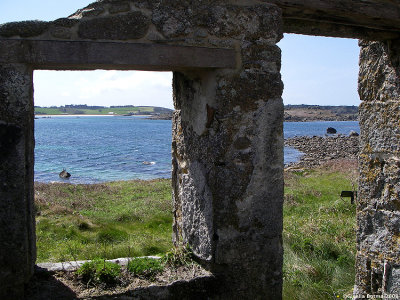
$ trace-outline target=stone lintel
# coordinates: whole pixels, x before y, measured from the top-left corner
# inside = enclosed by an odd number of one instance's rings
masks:
[[[285,25],[285,32],[312,35],[319,35],[380,40],[397,37],[400,30],[400,8],[396,1],[362,0],[347,1],[315,0],[265,0],[265,2],[274,3],[282,9],[283,18]],[[305,26],[305,22],[309,25],[316,21],[317,26]],[[311,28],[317,28],[320,32],[314,32]],[[321,25],[326,23],[326,27]]]
[[[129,43],[109,42],[71,41],[20,40],[0,39],[0,63],[22,63],[31,65],[35,69],[52,69],[85,70],[102,69],[125,70],[174,71],[190,69],[203,69],[236,68],[236,54],[234,49],[212,48],[184,46],[178,46],[162,44]]]
[[[302,20],[294,18],[284,18],[284,32],[289,33],[319,36],[361,39],[365,40],[376,41],[396,39],[400,37],[400,31],[386,31],[366,28],[361,26],[352,26],[335,23],[331,23],[322,21],[306,20]]]

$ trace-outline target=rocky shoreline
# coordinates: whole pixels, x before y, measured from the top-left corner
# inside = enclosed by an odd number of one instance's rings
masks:
[[[312,168],[332,160],[339,159],[346,159],[357,160],[359,149],[359,137],[355,136],[335,135],[333,136],[327,136],[323,137],[317,136],[309,137],[305,136],[290,138],[285,140],[285,145],[296,149],[304,153],[304,154],[298,162],[287,164],[285,169]]]
[[[155,120],[172,120],[172,113],[168,114],[166,114],[152,115],[146,118],[146,119]]]

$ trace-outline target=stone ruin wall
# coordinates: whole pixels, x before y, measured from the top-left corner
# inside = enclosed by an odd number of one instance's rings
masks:
[[[198,1],[193,4],[179,1],[138,1],[100,1],[92,4],[69,17],[51,22],[22,22],[5,24],[0,27],[0,38],[57,41],[81,41],[143,43],[235,49],[236,55],[236,67],[232,69],[198,69],[174,70],[173,83],[175,112],[173,122],[172,163],[173,168],[174,240],[177,244],[189,243],[195,253],[221,280],[220,293],[225,297],[281,299],[282,279],[282,252],[283,150],[283,105],[281,97],[283,86],[280,75],[280,49],[275,45],[282,37],[281,11],[276,6],[255,1],[237,4],[229,1]],[[0,285],[8,287],[7,293],[15,292],[15,299],[22,285],[31,277],[35,256],[33,205],[33,98],[32,75],[35,65],[16,63],[1,63],[0,68],[0,128],[9,138],[10,144],[1,144],[7,163],[0,164],[0,181],[8,186],[0,190],[1,203],[0,252]],[[73,68],[91,69],[84,64]],[[32,61],[41,57],[30,57]]]
[[[22,22],[5,24],[0,27],[0,40],[30,40],[135,43],[233,49],[236,54],[236,67],[223,69],[211,68],[170,68],[174,73],[173,83],[175,112],[173,122],[172,163],[173,167],[174,239],[176,243],[189,243],[198,257],[223,281],[220,290],[222,298],[251,298],[280,299],[282,284],[282,252],[283,146],[283,108],[281,96],[283,87],[280,76],[280,51],[276,44],[282,37],[283,28],[290,28],[293,32],[358,37],[369,36],[368,18],[360,25],[349,14],[346,19],[356,23],[350,28],[329,22],[324,27],[318,18],[320,10],[315,10],[316,21],[302,23],[297,1],[286,1],[294,9],[286,11],[289,23],[283,24],[281,8],[263,1],[197,1],[193,4],[185,1],[120,1],[104,0],[92,4],[69,17],[51,22]],[[363,102],[360,108],[361,144],[358,214],[356,294],[400,293],[399,234],[400,230],[399,181],[400,172],[399,137],[399,69],[400,41],[361,42],[359,93]],[[41,57],[29,56],[29,62],[0,62],[0,161],[0,245],[0,283],[3,295],[21,297],[22,286],[32,275],[35,258],[35,231],[33,213],[33,96],[32,73]],[[387,13],[393,18],[387,22],[383,15],[377,19],[385,25],[377,31],[371,31],[376,38],[396,22],[396,14]],[[344,12],[340,9],[327,15],[336,22]],[[84,63],[70,67],[76,69],[93,69],[97,67]],[[70,69],[68,65],[51,65],[55,69]],[[396,27],[387,36],[399,35]],[[321,5],[331,6],[331,2],[321,1]],[[26,45],[17,51],[30,51]],[[166,69],[152,65],[148,69]],[[124,68],[119,63],[115,69]],[[380,1],[369,1],[381,5]]]
[[[383,42],[372,42],[360,41],[361,50],[360,55],[359,92],[362,102],[360,106],[360,123],[361,133],[359,163],[360,172],[359,183],[359,198],[357,206],[357,217],[358,227],[357,236],[356,285],[355,294],[400,294],[400,130],[400,40],[391,40]]]

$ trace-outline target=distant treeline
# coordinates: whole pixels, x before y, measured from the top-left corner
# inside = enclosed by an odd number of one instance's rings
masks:
[[[78,105],[73,105],[57,106],[45,107],[35,106],[35,114],[40,115],[46,115],[71,114],[76,115],[94,114],[103,115],[107,114],[124,115],[149,115],[168,114],[172,114],[173,110],[166,108],[161,107],[145,106],[135,106],[131,105],[106,107],[104,106],[91,106],[84,104],[80,104]]]
[[[106,106],[92,106],[84,104],[72,105],[44,107],[35,106],[35,114],[40,115],[59,115],[63,114],[76,115],[121,115],[125,116],[140,115],[147,115],[161,118],[162,119],[171,119],[173,110],[168,108],[148,106],[139,106],[127,105],[104,107]],[[333,121],[344,121],[357,120],[358,114],[358,106],[334,106],[304,105],[285,105],[285,121],[314,121],[318,120]]]

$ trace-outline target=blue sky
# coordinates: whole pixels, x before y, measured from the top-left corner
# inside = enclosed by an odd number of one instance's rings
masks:
[[[282,50],[282,74],[285,87],[283,98],[285,104],[351,105],[358,105],[360,101],[357,92],[358,55],[359,51],[357,40],[290,35],[286,34],[284,39],[278,44]],[[100,71],[86,72],[34,71],[35,105],[44,106],[72,104],[105,105],[152,105],[172,108],[172,74],[167,72]],[[69,15],[93,1],[87,0],[0,0],[0,24],[13,21],[38,19],[48,21]]]

